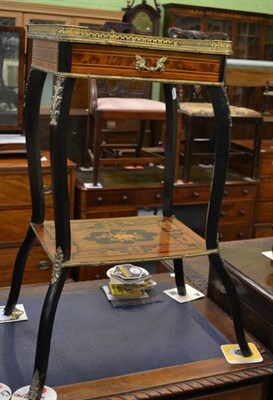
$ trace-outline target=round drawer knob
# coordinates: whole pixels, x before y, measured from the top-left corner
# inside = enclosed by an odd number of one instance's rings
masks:
[[[246,215],[246,211],[243,209],[242,208],[239,212],[239,214],[243,216]]]
[[[249,190],[245,188],[242,190],[242,193],[246,195],[249,194]]]
[[[192,197],[197,198],[199,197],[199,192],[195,191],[193,192],[192,193]]]
[[[221,212],[220,210],[220,216],[226,216],[226,212],[222,210]]]
[[[103,197],[99,196],[97,198],[97,202],[102,202],[103,201]]]
[[[224,196],[227,196],[228,195],[228,191],[226,190],[224,190],[223,193]]]
[[[161,194],[159,193],[158,192],[155,196],[156,199],[161,199]]]
[[[122,198],[123,201],[127,201],[128,200],[128,196],[127,195],[123,195]]]
[[[48,195],[52,193],[52,186],[50,185],[45,185],[43,186],[44,194],[47,195]]]
[[[45,270],[49,269],[50,266],[49,265],[47,261],[41,261],[37,264],[37,268],[40,270]]]

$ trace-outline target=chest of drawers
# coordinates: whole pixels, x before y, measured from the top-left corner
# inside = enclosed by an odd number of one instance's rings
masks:
[[[31,202],[27,164],[27,160],[25,156],[5,157],[0,159],[0,219],[1,223],[0,238],[0,286],[10,285],[14,261],[30,221],[31,215]],[[42,247],[38,243],[32,249],[27,264],[24,279],[24,284],[43,282],[48,282],[51,274],[51,265]],[[44,152],[42,160],[43,171],[44,189],[46,200],[46,214],[47,218],[53,218],[53,205],[51,184],[49,154]],[[75,165],[70,161],[68,167],[68,178],[70,191],[71,205],[71,215],[73,214],[74,204],[75,170]]]
[[[126,171],[120,174],[124,177],[117,180],[107,177],[107,181],[102,180],[102,188],[91,188],[85,183],[88,179],[88,174],[77,171],[75,198],[75,217],[79,219],[119,217],[124,216],[137,216],[141,209],[151,213],[159,211],[162,205],[163,191],[160,174],[156,174],[148,179],[143,178],[142,183],[137,177],[138,171],[131,170],[130,175],[131,179],[135,180],[135,184],[129,185],[126,180]],[[236,181],[227,181],[225,187],[219,221],[219,241],[239,240],[251,238],[253,233],[253,215],[257,189],[257,182],[240,180]],[[180,185],[176,185],[174,189],[174,215],[200,234],[204,236],[206,210],[210,195],[210,182],[203,183],[199,181],[199,183]],[[81,267],[78,276],[80,280],[104,278],[107,267],[100,266],[91,268]],[[102,178],[108,175],[106,171],[101,173]]]

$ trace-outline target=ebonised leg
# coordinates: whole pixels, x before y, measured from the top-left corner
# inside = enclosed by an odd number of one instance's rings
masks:
[[[62,253],[57,251],[55,264],[53,270],[52,280],[45,299],[41,316],[37,340],[36,352],[32,384],[29,393],[29,400],[40,400],[46,379],[49,358],[51,341],[54,321],[55,316],[58,304],[62,291],[67,275],[67,268],[62,268],[61,264],[62,262]]]
[[[166,139],[164,179],[163,194],[163,215],[167,217],[171,217],[173,213],[173,190],[176,168],[174,160],[176,159],[177,143],[178,117],[178,102],[176,92],[176,88],[174,85],[164,84],[164,91],[166,107]],[[183,263],[182,259],[173,259],[175,276],[175,277],[178,292],[181,296],[186,294],[183,269]]]
[[[225,287],[231,305],[236,336],[243,355],[247,356],[251,355],[251,351],[246,341],[244,333],[239,300],[233,281],[225,269],[223,261],[219,254],[218,234],[217,232],[220,212],[228,165],[230,140],[230,126],[231,122],[228,103],[226,95],[225,89],[221,87],[209,87],[211,97],[214,110],[216,127],[215,125],[215,158],[213,179],[211,189],[211,198],[208,209],[206,229],[206,241],[207,249],[218,249],[218,253],[212,254],[209,257],[211,263],[217,272]]]
[[[30,400],[39,400],[46,380],[52,333],[55,315],[57,307],[65,281],[67,274],[67,268],[63,268],[62,263],[70,259],[71,240],[69,196],[67,178],[67,128],[70,105],[75,78],[58,77],[54,89],[53,100],[51,112],[50,129],[50,142],[51,170],[53,190],[54,208],[55,236],[56,253],[51,282],[45,300],[41,316],[37,341],[36,354],[34,367],[33,380],[30,390],[29,397]]]
[[[29,253],[35,239],[35,235],[31,227],[28,230],[27,235],[21,246],[19,250],[15,261],[12,279],[11,286],[7,303],[5,309],[4,315],[9,316],[13,312],[19,297],[21,287],[22,283],[25,266]]]
[[[39,113],[41,97],[46,76],[44,72],[32,70],[29,77],[26,93],[24,111],[24,123],[25,127],[26,143],[28,162],[28,169],[32,203],[32,214],[31,221],[35,223],[42,223],[44,219],[45,209],[45,205],[43,183],[41,163],[39,128]],[[35,234],[30,226],[24,240],[20,248],[16,258],[13,274],[10,292],[7,304],[5,308],[5,315],[10,315],[13,311],[19,297],[25,266],[29,252],[35,240]]]
[[[224,263],[219,253],[209,255],[210,262],[212,266],[216,272],[219,276],[226,290],[230,305],[237,340],[242,353],[246,357],[252,354],[245,337],[242,318],[241,311],[240,303],[236,288],[234,283],[228,272],[225,270]]]

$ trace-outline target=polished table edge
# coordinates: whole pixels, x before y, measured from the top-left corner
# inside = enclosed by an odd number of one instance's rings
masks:
[[[137,47],[168,50],[179,52],[186,52],[212,54],[231,55],[232,53],[232,42],[227,40],[207,40],[185,39],[178,39],[158,36],[131,34],[93,30],[89,28],[77,26],[52,24],[30,24],[27,28],[27,36],[31,39],[38,39],[65,42],[76,42],[92,44],[111,44],[111,46]]]
[[[262,363],[253,364],[229,365],[223,357],[182,365],[114,377],[68,385],[55,387],[59,400],[84,400],[97,398],[123,400],[136,399],[143,399],[144,394],[149,398],[159,399],[168,396],[196,394],[196,391],[220,388],[226,385],[239,385],[247,380],[262,378],[273,374],[273,356],[255,339],[248,334],[247,340],[256,344],[264,359]],[[208,298],[203,298],[192,303],[196,309],[206,316],[209,321],[229,339],[231,343],[236,343],[232,322],[229,316]],[[102,284],[109,280],[90,281],[78,282],[66,281],[63,292],[76,292],[99,289]],[[24,285],[21,292],[21,296],[33,296],[44,295],[48,288],[47,284]],[[152,277],[158,282],[166,282],[175,283],[169,274],[159,274]],[[9,288],[1,288],[2,295],[8,294]]]

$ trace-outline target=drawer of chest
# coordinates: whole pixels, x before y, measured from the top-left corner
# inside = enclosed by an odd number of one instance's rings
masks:
[[[0,192],[0,208],[4,206],[18,206],[29,205],[31,204],[31,200],[28,174],[8,175],[1,175],[0,178],[1,191]],[[49,174],[44,174],[43,179],[45,198],[46,204],[52,204],[52,199],[51,178]]]
[[[251,220],[253,211],[253,207],[252,202],[244,201],[237,201],[239,202],[234,201],[234,202],[227,203],[223,203],[220,213],[220,223],[226,223],[235,222],[237,223],[249,221]]]
[[[86,199],[86,207],[99,207],[120,206],[120,207],[123,205],[134,204],[135,200],[135,195],[133,191],[125,190],[123,191],[105,191],[98,193],[100,192],[88,192]]]
[[[265,223],[261,224],[257,223],[259,224],[255,224],[254,229],[254,238],[272,237],[273,235],[273,223]]]
[[[0,210],[1,229],[0,230],[0,245],[7,243],[19,243],[23,241],[30,223],[31,213],[31,208],[24,208],[16,209],[6,209]],[[53,208],[48,207],[46,210],[46,219],[53,219]]]
[[[23,284],[40,283],[45,282],[49,282],[50,280],[52,268],[51,269],[52,264],[47,257],[42,247],[38,246],[34,246],[31,250],[26,264],[24,276],[23,280]],[[7,248],[5,249],[0,249],[0,286],[10,286],[12,276],[15,259],[17,255],[18,248]]]
[[[255,197],[257,188],[257,184],[256,183],[252,185],[226,185],[224,189],[223,196],[223,202],[227,199],[233,198],[237,198],[239,197],[245,199],[252,199]]]
[[[201,186],[179,187],[175,187],[174,190],[174,204],[180,204],[189,203],[187,204],[196,203],[207,203],[210,199],[210,186],[208,185],[206,186]]]
[[[235,224],[220,224],[218,229],[219,233],[219,240],[222,241],[228,241],[239,240],[248,239],[252,237],[252,225],[251,223],[247,223],[237,224],[233,223]]]
[[[159,189],[145,190],[140,190],[136,192],[137,205],[138,207],[153,206],[157,206],[161,207],[162,206],[163,198],[163,189]]]

